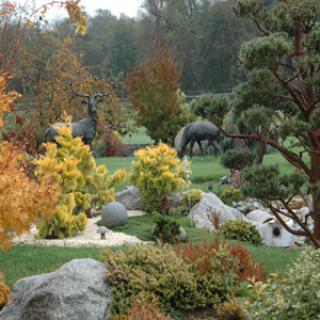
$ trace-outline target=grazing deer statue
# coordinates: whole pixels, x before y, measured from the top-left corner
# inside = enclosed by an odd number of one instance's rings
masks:
[[[73,91],[73,97],[81,97],[85,99],[81,103],[88,106],[88,113],[86,117],[77,122],[71,122],[72,133],[73,137],[81,137],[84,143],[92,147],[92,142],[95,137],[97,128],[97,104],[103,100],[103,97],[108,97],[112,93],[114,86],[112,82],[112,89],[107,93],[102,93],[98,92],[93,95],[91,95],[84,93],[77,93]],[[55,139],[58,134],[57,127],[65,124],[61,121],[60,123],[56,123],[47,129],[44,136],[46,142],[53,142],[58,143]]]
[[[208,140],[208,143],[212,145],[216,150],[220,151],[220,147],[217,141],[218,141],[220,134],[219,129],[212,123],[206,120],[199,120],[191,123],[186,126],[183,132],[180,147],[179,145],[178,155],[181,159],[185,153],[185,149],[190,142],[190,150],[189,154],[191,159],[194,145],[197,142],[201,151],[202,155],[204,155],[204,151],[202,146],[201,141]]]

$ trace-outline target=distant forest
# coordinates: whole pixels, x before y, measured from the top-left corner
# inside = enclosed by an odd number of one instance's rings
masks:
[[[157,43],[167,48],[178,67],[180,75],[180,84],[183,91],[188,94],[196,94],[206,92],[222,93],[231,91],[236,84],[243,80],[244,76],[239,66],[238,59],[238,54],[241,44],[256,35],[255,27],[248,21],[238,18],[233,11],[236,0],[219,1],[215,0],[145,0],[138,17],[130,18],[124,15],[117,17],[107,10],[98,10],[94,16],[88,18],[88,32],[85,36],[74,35],[74,29],[69,20],[63,20],[50,25],[41,19],[29,29],[21,56],[20,63],[17,67],[13,84],[15,88],[24,93],[35,93],[35,86],[37,75],[31,73],[41,73],[41,66],[46,64],[59,48],[59,42],[63,43],[68,36],[72,36],[73,42],[67,44],[79,60],[82,66],[86,67],[93,76],[100,79],[111,77],[124,84],[129,72],[152,56]],[[24,65],[24,61],[28,61],[28,66]],[[272,0],[265,0],[270,5]]]

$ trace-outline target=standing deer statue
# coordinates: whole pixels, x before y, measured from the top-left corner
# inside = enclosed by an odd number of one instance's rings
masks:
[[[198,120],[200,121],[193,122],[189,124],[185,127],[182,135],[181,142],[178,152],[178,156],[181,158],[184,154],[187,146],[190,142],[190,148],[189,152],[190,158],[192,158],[193,149],[195,143],[196,141],[198,145],[203,156],[204,155],[204,151],[202,146],[201,141],[208,140],[208,143],[212,145],[216,150],[220,151],[220,147],[217,141],[220,136],[220,132],[218,128],[212,123],[206,120]]]
[[[97,104],[103,100],[103,97],[108,97],[112,92],[114,87],[112,82],[112,89],[107,93],[102,93],[98,92],[93,95],[90,95],[86,93],[77,93],[73,91],[73,97],[81,97],[85,99],[80,103],[87,105],[88,109],[88,113],[86,117],[77,122],[71,122],[72,133],[73,137],[81,137],[84,143],[88,145],[92,148],[92,142],[95,137],[97,128]],[[58,134],[57,127],[64,125],[66,123],[60,122],[61,123],[56,123],[51,126],[45,131],[44,140],[47,142],[51,142],[58,143],[55,139]]]

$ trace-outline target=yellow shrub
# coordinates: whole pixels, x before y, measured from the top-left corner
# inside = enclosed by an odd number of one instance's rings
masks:
[[[10,290],[5,283],[3,278],[0,272],[0,309],[6,304],[9,298],[10,292]]]
[[[44,238],[58,238],[69,237],[84,229],[86,224],[86,220],[85,213],[90,209],[100,209],[107,202],[113,201],[115,194],[114,185],[122,181],[126,174],[123,170],[118,170],[115,174],[110,175],[106,167],[102,165],[98,167],[88,145],[83,144],[81,138],[72,138],[71,126],[65,126],[57,129],[60,134],[56,139],[60,146],[52,143],[45,144],[46,154],[34,162],[37,166],[36,175],[42,180],[52,179],[57,182],[61,189],[57,211],[52,219],[41,223],[39,235]]]
[[[130,179],[132,183],[138,187],[144,202],[148,209],[155,210],[164,209],[167,200],[167,196],[171,193],[179,190],[187,186],[188,182],[187,181],[184,164],[178,159],[175,149],[171,148],[167,145],[160,142],[157,146],[149,147],[136,151],[135,156],[139,159],[132,162],[132,173]]]

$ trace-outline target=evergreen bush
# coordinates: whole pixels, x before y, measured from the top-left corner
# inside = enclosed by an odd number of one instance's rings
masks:
[[[177,157],[176,150],[163,143],[159,143],[158,145],[139,150],[134,153],[138,160],[132,162],[132,173],[130,179],[131,183],[138,187],[143,201],[149,210],[161,212],[168,209],[168,195],[173,192],[179,191],[188,184],[187,178],[185,172],[185,166]]]
[[[115,194],[114,185],[124,179],[125,173],[123,170],[119,170],[111,176],[104,165],[97,166],[94,158],[90,150],[89,146],[83,144],[81,138],[72,138],[71,126],[64,126],[58,129],[59,135],[56,139],[59,145],[52,143],[45,144],[46,154],[34,162],[37,166],[36,173],[39,179],[45,181],[49,179],[54,181],[60,186],[61,190],[55,214],[48,220],[43,220],[39,225],[39,237],[48,239],[69,237],[80,231],[84,230],[87,221],[86,214],[90,209],[99,209],[107,202],[113,201]]]

